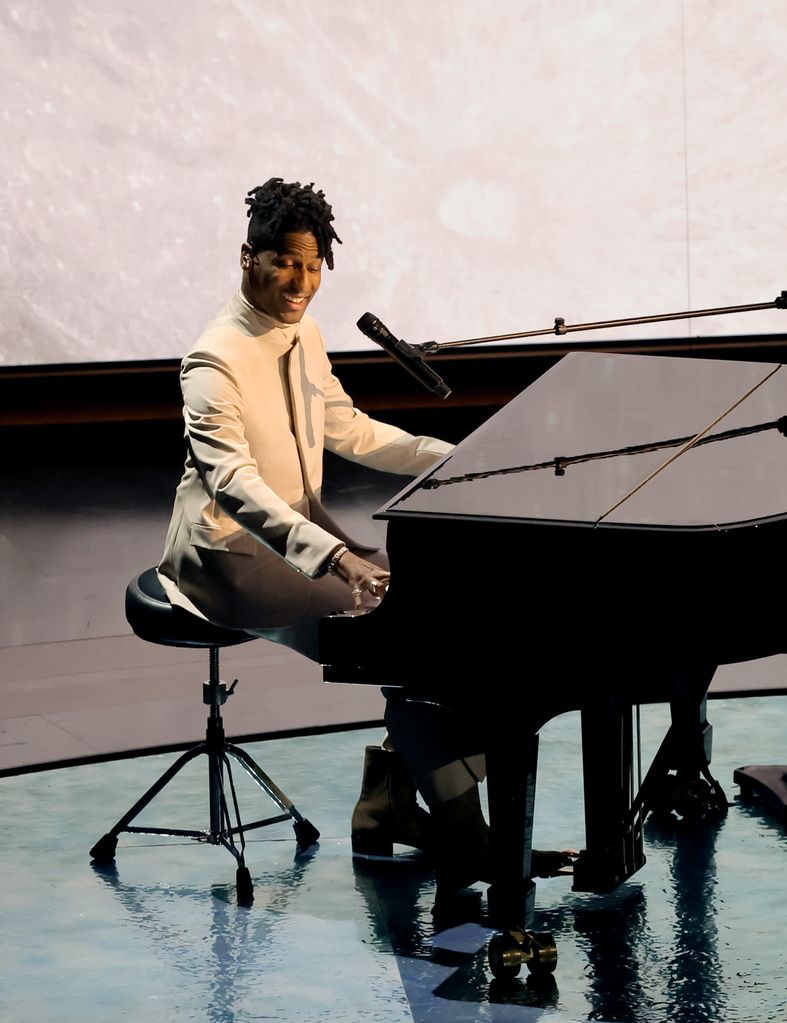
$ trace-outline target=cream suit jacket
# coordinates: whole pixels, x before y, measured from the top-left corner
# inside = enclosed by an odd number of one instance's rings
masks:
[[[371,550],[354,541],[330,518],[320,503],[324,449],[371,467],[393,473],[418,475],[451,449],[451,445],[430,437],[416,437],[358,411],[333,373],[318,326],[308,314],[296,325],[283,325],[254,309],[239,290],[208,327],[183,361],[181,371],[185,424],[190,450],[176,496],[158,576],[171,602],[226,627],[263,629],[290,622],[307,611],[303,583],[320,575],[331,551],[342,541],[357,550]]]

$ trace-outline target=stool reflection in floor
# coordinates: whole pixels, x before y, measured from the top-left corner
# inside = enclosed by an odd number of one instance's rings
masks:
[[[245,831],[292,819],[298,848],[305,850],[317,841],[320,832],[299,813],[295,806],[244,750],[226,740],[220,708],[233,692],[236,681],[228,689],[219,676],[219,648],[251,641],[257,637],[240,631],[223,629],[170,604],[152,567],[130,582],[126,592],[126,616],[135,634],[147,641],[166,646],[207,649],[209,653],[209,679],[203,685],[203,701],[209,708],[205,741],[184,752],[99,841],[90,850],[92,861],[99,866],[114,862],[118,839],[122,832],[187,837],[226,847],[237,861],[236,882],[238,903],[249,904],[253,901],[253,886],[245,858]],[[136,826],[131,823],[187,763],[201,755],[208,757],[210,827],[208,831]],[[232,774],[231,759],[236,761],[281,810],[281,814],[247,824],[242,823]],[[231,820],[225,782],[229,788],[235,824]]]

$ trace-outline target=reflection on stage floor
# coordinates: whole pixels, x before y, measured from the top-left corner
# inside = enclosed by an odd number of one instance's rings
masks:
[[[403,850],[394,862],[352,860],[348,821],[358,789],[364,746],[382,738],[378,729],[321,734],[249,744],[247,748],[321,831],[320,844],[298,855],[290,826],[284,822],[254,833],[246,852],[256,892],[253,906],[241,909],[235,902],[234,862],[225,850],[175,839],[123,835],[112,870],[90,866],[88,848],[173,758],[172,753],[0,778],[0,801],[6,829],[0,859],[6,883],[0,914],[3,983],[0,993],[0,1015],[14,1023],[124,1020],[211,1021],[382,1021],[468,1023],[472,1021],[630,1021],[634,1023],[762,1023],[787,1019],[784,979],[784,867],[787,838],[778,819],[740,800],[731,773],[744,762],[783,759],[787,696],[713,702],[716,772],[733,804],[726,819],[710,827],[647,827],[645,867],[611,896],[574,895],[566,878],[538,881],[535,927],[553,932],[558,944],[558,969],[546,983],[530,983],[526,971],[509,986],[493,981],[486,960],[485,888],[470,889],[460,918],[437,922],[431,913],[435,882],[427,861]],[[535,843],[543,849],[582,841],[582,806],[578,718],[570,714],[549,722],[542,734]],[[186,771],[146,810],[148,823],[190,827],[206,817],[205,770]],[[665,725],[665,707],[643,709],[643,741],[655,743]],[[237,781],[241,811],[266,816],[258,790]]]

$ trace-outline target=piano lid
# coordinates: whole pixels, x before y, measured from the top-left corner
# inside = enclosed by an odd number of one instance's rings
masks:
[[[396,496],[374,516],[391,520],[410,515],[593,525],[662,528],[713,528],[787,516],[787,439],[773,426],[746,432],[787,415],[787,369],[768,364],[572,352],[458,445],[439,465]],[[700,433],[721,416],[701,443],[681,453],[681,441]],[[649,479],[669,459],[675,460]]]

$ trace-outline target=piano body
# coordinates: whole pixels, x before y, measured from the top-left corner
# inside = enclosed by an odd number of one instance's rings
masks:
[[[633,769],[632,707],[643,702],[671,702],[674,730],[693,720],[699,746],[705,693],[718,664],[764,657],[785,650],[783,615],[775,594],[787,524],[787,444],[778,420],[787,413],[787,369],[774,364],[595,353],[570,353],[375,514],[386,522],[391,585],[379,607],[363,615],[332,615],[321,624],[321,655],[325,681],[405,687],[408,696],[472,700],[487,740],[489,812],[496,877],[487,894],[490,919],[502,931],[489,946],[492,969],[499,977],[517,972],[522,961],[532,970],[555,968],[549,936],[527,932],[535,902],[530,857],[539,728],[555,715],[576,709],[581,712],[586,844],[574,866],[573,886],[580,891],[610,892],[643,865],[642,826],[650,791],[659,784],[656,760],[639,790]],[[686,744],[673,734],[672,750]]]

